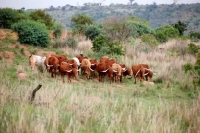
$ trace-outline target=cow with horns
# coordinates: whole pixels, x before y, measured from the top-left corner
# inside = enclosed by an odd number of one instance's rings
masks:
[[[64,83],[64,77],[66,74],[68,78],[68,82],[71,82],[71,78],[77,78],[78,74],[77,68],[73,68],[71,64],[70,66],[70,64],[65,62],[61,62],[60,66],[60,70],[61,78],[63,81]]]

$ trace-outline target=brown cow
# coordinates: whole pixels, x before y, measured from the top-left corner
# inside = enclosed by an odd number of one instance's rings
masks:
[[[109,66],[106,64],[108,63],[102,62],[98,64],[100,65],[97,66],[97,70],[99,75],[99,82],[104,82],[104,78],[107,74],[109,69]]]
[[[74,68],[78,69],[78,65],[76,61],[73,59],[71,59],[66,62],[68,63]]]
[[[68,79],[68,82],[71,82],[71,78],[74,78],[72,77],[76,78],[78,74],[77,69],[72,67],[69,63],[63,62],[61,62],[60,67],[61,78],[63,81],[64,83],[64,75],[67,75]]]
[[[120,65],[122,68],[123,77],[126,77],[128,74],[128,76],[132,76],[132,72],[130,68],[126,67],[126,65],[124,64],[120,64]],[[120,79],[120,82],[122,82],[122,76]]]
[[[145,76],[146,81],[148,81],[148,76],[151,80],[153,76],[153,74],[152,69],[151,71],[148,65],[149,64],[137,64],[143,66],[145,70],[144,76]]]
[[[55,77],[56,79],[56,74],[59,64],[59,62],[57,58],[53,56],[51,56],[48,61],[47,68],[51,74],[51,77],[54,78]]]
[[[139,65],[133,65],[132,68],[133,75],[131,76],[134,76],[135,82],[134,82],[136,85],[136,78],[139,78],[141,83],[142,83],[142,79],[144,78],[145,70],[143,66]]]
[[[92,74],[97,75],[98,71],[97,72],[97,67],[99,63],[97,59],[90,59],[91,65],[91,69],[94,70],[94,73]]]
[[[122,66],[121,68],[120,64],[116,63],[113,63],[112,66],[112,68],[114,72],[114,81],[116,82],[120,82],[120,80],[123,74],[122,70]]]
[[[59,64],[61,64],[62,61],[68,62],[66,61],[68,60],[67,57],[64,55],[52,54],[50,55],[55,57],[59,60]]]
[[[91,74],[92,73],[90,72],[95,70],[91,69],[91,64],[89,60],[90,59],[83,59],[81,63],[81,69],[86,75],[87,79],[89,79]]]

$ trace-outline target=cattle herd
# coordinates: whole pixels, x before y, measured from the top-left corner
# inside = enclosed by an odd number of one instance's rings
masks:
[[[29,63],[31,67],[32,70],[34,70],[36,66],[41,66],[41,65],[50,73],[52,78],[56,78],[56,74],[59,72],[61,76],[62,81],[65,82],[64,79],[65,74],[68,78],[68,82],[71,82],[71,79],[74,78],[76,79],[79,74],[84,75],[85,75],[88,80],[95,77],[96,75],[98,78],[99,82],[103,82],[106,77],[109,79],[110,83],[115,82],[119,83],[122,82],[122,77],[128,76],[134,77],[134,82],[136,85],[136,78],[137,78],[141,79],[140,80],[141,83],[144,78],[148,82],[148,78],[152,78],[153,74],[154,74],[147,64],[141,64],[133,65],[132,68],[128,68],[125,64],[118,63],[115,58],[110,58],[106,56],[102,56],[99,61],[96,59],[89,59],[81,54],[71,59],[68,59],[65,55],[51,54],[45,57],[32,54],[29,58]]]

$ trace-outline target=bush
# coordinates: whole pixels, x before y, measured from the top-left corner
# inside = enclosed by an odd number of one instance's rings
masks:
[[[63,48],[67,46],[67,41],[64,41],[58,38],[54,39],[54,42],[51,44],[53,44],[53,48]]]
[[[103,35],[101,33],[98,37],[97,36],[93,42],[93,48],[92,46],[93,51],[98,53],[103,52],[105,56],[106,55],[116,55],[114,54],[119,55],[124,55],[123,47],[121,46],[119,41],[111,41]]]
[[[69,37],[66,42],[68,47],[73,48],[73,49],[77,48],[78,44],[78,40],[73,37]]]
[[[192,41],[194,42],[198,42],[200,38],[200,32],[190,32],[189,35]]]
[[[57,22],[55,24],[54,22],[53,30],[53,34],[55,38],[60,38],[60,37],[62,34],[63,28],[64,28],[62,24]]]
[[[188,51],[189,53],[195,55],[198,53],[199,47],[194,44],[195,43],[190,43],[189,45],[188,43],[188,48],[189,46]]]
[[[144,34],[141,36],[141,40],[146,43],[153,47],[158,46],[158,43],[154,35],[152,34]]]
[[[98,36],[100,35],[101,31],[101,29],[96,25],[86,25],[84,28],[84,32],[85,36],[91,40],[93,40]]]
[[[156,38],[159,42],[166,42],[171,38],[175,38],[179,37],[179,31],[175,28],[173,26],[167,25],[169,26],[162,26],[157,29],[156,29],[154,34]]]
[[[12,29],[16,32],[18,33],[19,37],[20,44],[21,43],[25,43],[30,44],[36,46],[47,47],[49,44],[49,32],[47,30],[45,25],[40,23],[28,20],[24,21],[22,21],[17,23],[12,26]]]

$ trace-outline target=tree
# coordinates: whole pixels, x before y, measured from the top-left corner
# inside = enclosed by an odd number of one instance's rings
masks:
[[[2,28],[6,28],[10,29],[12,24],[16,23],[24,19],[27,19],[27,17],[22,10],[16,10],[9,8],[4,8],[0,9],[0,27]]]
[[[187,28],[186,24],[180,21],[176,22],[178,23],[172,24],[172,26],[178,30],[180,35],[182,36],[185,30],[186,32]]]
[[[114,16],[115,17],[110,17],[104,20],[102,25],[102,29],[103,33],[104,34],[111,40],[117,40],[121,42],[125,41],[127,38],[131,36],[131,29],[129,28],[129,24],[127,22],[127,18],[121,18]]]
[[[131,4],[131,6],[134,0],[129,0]]]
[[[30,18],[35,21],[37,22],[44,23],[47,27],[48,29],[52,29],[54,21],[50,14],[48,14],[44,11],[46,10],[39,10],[41,9],[34,11],[30,13]]]
[[[71,22],[74,27],[74,29],[73,29],[75,33],[83,34],[84,28],[84,27],[86,24],[90,25],[88,24],[93,24],[94,20],[87,15],[83,14],[79,14],[79,12],[77,16],[73,16],[71,19]]]

